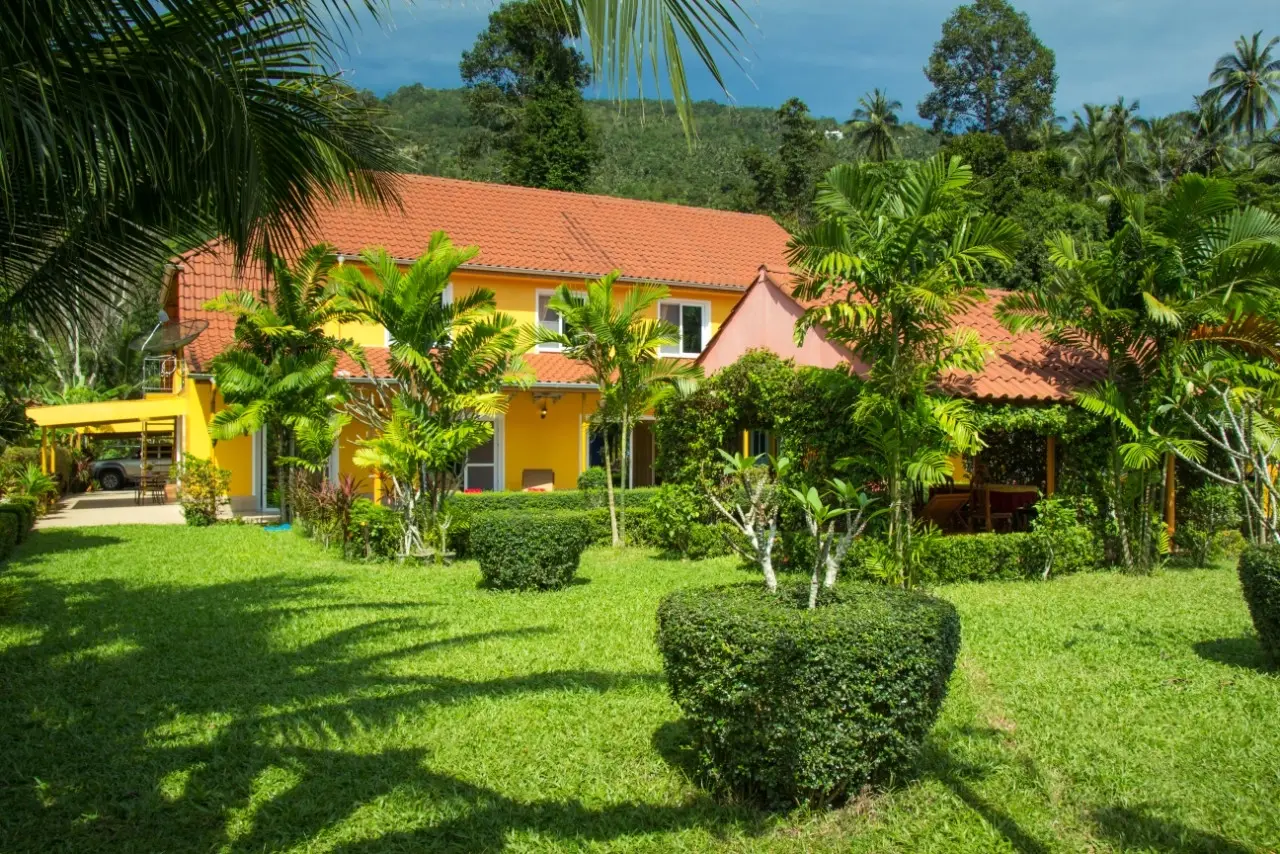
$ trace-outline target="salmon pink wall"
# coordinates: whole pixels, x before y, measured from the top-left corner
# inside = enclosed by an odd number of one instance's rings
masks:
[[[768,349],[783,358],[793,358],[798,365],[833,368],[845,363],[859,364],[845,348],[827,339],[820,330],[810,329],[799,347],[794,341],[795,323],[803,313],[802,308],[769,280],[762,278],[749,289],[732,315],[721,327],[718,335],[704,352],[699,362],[708,376],[734,362],[750,349]]]

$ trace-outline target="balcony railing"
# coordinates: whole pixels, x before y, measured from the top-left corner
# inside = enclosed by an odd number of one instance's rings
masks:
[[[142,388],[144,393],[161,392],[171,392],[176,393],[181,391],[183,378],[185,374],[181,369],[181,361],[173,354],[146,356],[143,360],[143,373]]]

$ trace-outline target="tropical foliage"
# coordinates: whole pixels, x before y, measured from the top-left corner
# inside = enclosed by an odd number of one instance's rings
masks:
[[[231,439],[264,431],[275,446],[276,485],[280,492],[281,517],[288,519],[290,512],[288,470],[302,460],[309,468],[318,461],[309,443],[300,459],[296,439],[300,434],[310,442],[317,431],[328,429],[334,408],[346,397],[349,385],[334,376],[338,353],[345,353],[358,363],[364,362],[363,350],[350,339],[338,338],[326,331],[329,325],[357,317],[355,305],[337,291],[329,278],[337,263],[334,248],[324,243],[305,249],[292,266],[282,257],[271,258],[272,286],[260,295],[249,290],[228,291],[206,304],[206,308],[236,316],[235,345],[213,359],[213,374],[226,404],[210,418],[210,433],[215,440]]]
[[[1081,407],[1108,420],[1111,441],[1107,498],[1123,565],[1133,570],[1148,571],[1163,547],[1153,515],[1163,455],[1170,452],[1199,463],[1205,459],[1202,437],[1190,437],[1168,404],[1183,395],[1197,364],[1220,351],[1276,358],[1280,329],[1271,318],[1280,289],[1280,219],[1254,208],[1239,206],[1231,182],[1186,175],[1176,181],[1165,198],[1149,206],[1147,197],[1117,188],[1110,190],[1123,219],[1111,239],[1096,248],[1059,234],[1050,249],[1057,273],[1043,289],[1010,294],[998,305],[997,314],[1013,331],[1039,329],[1054,341],[1102,360],[1106,376],[1098,385],[1076,393]]]
[[[1011,222],[991,215],[975,216],[966,210],[963,193],[972,181],[972,170],[958,159],[940,156],[908,168],[900,179],[888,178],[868,166],[836,166],[823,180],[817,198],[817,224],[794,235],[789,258],[801,277],[795,293],[813,303],[797,326],[797,336],[819,323],[831,338],[846,345],[868,368],[865,387],[850,415],[861,430],[866,450],[859,462],[871,470],[883,488],[888,511],[889,563],[899,584],[910,587],[915,581],[908,569],[914,528],[912,507],[925,489],[941,483],[950,473],[948,452],[972,452],[981,446],[967,402],[937,394],[936,384],[946,372],[980,370],[988,352],[974,331],[954,328],[953,317],[985,296],[979,286],[984,266],[1008,264],[1019,243],[1019,231]]]
[[[564,355],[585,365],[587,376],[600,390],[600,405],[592,420],[594,429],[603,436],[605,471],[612,472],[611,435],[620,437],[620,461],[624,487],[631,486],[632,433],[639,418],[702,372],[684,361],[663,357],[662,349],[679,344],[679,333],[672,324],[656,316],[658,304],[670,294],[664,286],[630,286],[623,294],[614,289],[621,272],[616,271],[588,284],[584,293],[562,284],[555,290],[547,307],[561,317],[559,332],[540,324],[536,331],[539,343],[557,345]],[[625,518],[618,513],[612,477],[605,478],[614,546],[625,542]]]
[[[494,294],[486,288],[451,296],[449,281],[456,269],[477,255],[478,247],[457,248],[443,232],[435,232],[422,256],[405,269],[383,248],[364,249],[360,257],[370,276],[352,264],[337,272],[344,293],[365,320],[381,325],[389,335],[390,379],[372,376],[369,395],[352,395],[347,410],[373,430],[357,452],[356,462],[390,481],[392,500],[404,519],[401,557],[426,556],[442,562],[447,552],[448,515],[444,511],[445,502],[459,487],[459,469],[471,451],[493,439],[493,419],[505,411],[508,399],[503,388],[523,383],[521,354],[532,344],[532,335],[509,316],[496,311]]]
[[[310,225],[317,202],[348,195],[376,202],[395,197],[390,171],[398,163],[390,139],[372,123],[366,105],[332,73],[335,39],[353,20],[345,3],[272,0],[248,4],[237,0],[165,0],[151,3],[37,2],[12,3],[0,26],[0,146],[5,167],[0,174],[0,297],[7,309],[44,322],[81,308],[87,312],[131,283],[153,280],[173,253],[222,234],[243,262],[260,246],[283,248]]]

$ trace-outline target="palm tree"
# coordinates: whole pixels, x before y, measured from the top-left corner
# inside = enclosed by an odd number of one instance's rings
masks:
[[[1141,128],[1141,120],[1136,113],[1140,108],[1140,103],[1137,99],[1127,105],[1123,97],[1119,97],[1116,102],[1106,108],[1103,130],[1103,136],[1108,153],[1113,165],[1115,177],[1127,181],[1131,175],[1130,151],[1135,135]]]
[[[1195,146],[1193,150],[1196,169],[1204,174],[1234,166],[1238,158],[1231,125],[1231,118],[1226,108],[1214,93],[1208,92],[1194,98],[1194,107],[1190,114]]]
[[[878,88],[859,99],[859,106],[851,116],[854,143],[873,161],[882,162],[897,156],[899,151],[895,133],[899,125],[899,119],[896,111],[902,109],[901,101],[890,100],[882,90]]]
[[[1185,171],[1188,165],[1191,137],[1190,129],[1184,115],[1172,115],[1147,119],[1139,119],[1139,136],[1141,160],[1148,177],[1162,190],[1173,180]]]
[[[663,66],[676,110],[687,135],[692,135],[693,113],[685,69],[685,56],[690,52],[705,66],[718,86],[727,93],[727,87],[715,57],[717,52],[727,55],[738,65],[745,31],[735,18],[751,23],[741,0],[636,0],[632,3],[613,0],[543,0],[578,17],[579,28],[590,48],[591,60],[598,79],[605,79],[620,95],[634,81],[642,95],[647,66],[653,80],[661,79],[659,63]]]
[[[218,235],[227,239],[242,263],[260,249],[282,250],[313,229],[317,204],[346,197],[385,204],[396,199],[395,169],[402,163],[392,139],[375,124],[365,100],[330,70],[341,66],[337,52],[359,5],[376,13],[381,4],[320,0],[164,0],[128,2],[13,0],[0,18],[0,281],[0,310],[43,322],[94,305],[127,285],[150,281],[173,255]],[[655,77],[662,63],[685,131],[692,134],[692,109],[684,61],[690,50],[724,88],[714,52],[736,56],[743,31],[735,16],[747,20],[738,0],[643,0],[547,0],[581,22],[597,72],[622,94],[647,59]]]
[[[1262,32],[1258,30],[1247,40],[1243,35],[1235,42],[1235,51],[1219,58],[1209,80],[1218,84],[1208,92],[1217,100],[1222,102],[1229,115],[1233,130],[1246,132],[1250,138],[1267,128],[1270,114],[1280,114],[1276,99],[1280,94],[1280,55],[1273,58],[1272,51],[1280,41],[1280,37],[1274,37],[1263,47],[1261,43]]]
[[[1195,456],[1198,450],[1172,430],[1166,401],[1182,386],[1201,358],[1221,347],[1276,358],[1280,329],[1259,317],[1273,307],[1280,292],[1280,221],[1258,209],[1238,207],[1232,183],[1189,174],[1178,179],[1160,205],[1150,210],[1143,195],[1111,187],[1124,218],[1122,228],[1096,252],[1061,233],[1049,242],[1056,273],[1042,292],[1012,292],[997,308],[997,315],[1010,330],[1040,329],[1056,342],[1099,357],[1107,367],[1105,380],[1076,394],[1080,406],[1107,419],[1111,438],[1108,495],[1124,566],[1144,572],[1152,567],[1156,545],[1151,528],[1153,474],[1164,451]]]
[[[871,367],[853,415],[871,450],[863,462],[878,473],[888,499],[890,565],[899,584],[912,587],[913,504],[922,491],[942,482],[949,475],[948,451],[976,451],[979,441],[968,402],[935,394],[936,381],[948,370],[980,370],[988,351],[973,331],[953,328],[952,317],[985,296],[980,286],[984,265],[1009,265],[1021,238],[1016,226],[1001,217],[972,215],[963,199],[973,172],[958,159],[939,155],[926,162],[912,164],[901,177],[883,177],[867,165],[839,165],[826,174],[817,195],[817,224],[792,236],[788,255],[801,280],[795,294],[818,305],[807,310],[797,327],[797,334],[817,324]]]
[[[1260,169],[1264,169],[1276,173],[1280,173],[1280,130],[1276,130],[1255,144],[1253,150],[1254,159]]]
[[[309,433],[330,419],[333,410],[345,396],[346,384],[333,378],[337,352],[344,352],[363,365],[365,352],[354,341],[329,335],[327,324],[357,319],[356,306],[336,291],[329,279],[337,260],[332,246],[321,243],[305,249],[292,267],[281,257],[270,258],[271,286],[258,295],[248,291],[227,291],[205,304],[207,310],[226,312],[236,317],[235,346],[212,360],[213,373],[228,405],[211,419],[211,433],[215,439],[230,439],[255,433],[265,427],[275,440],[277,482],[282,518],[289,519],[290,508],[287,472],[296,463],[294,434],[300,431]]]
[[[395,183],[389,172],[398,162],[392,140],[374,124],[360,97],[331,73],[335,34],[347,25],[346,5],[293,0],[114,3],[73,0],[58,3],[18,0],[0,20],[0,146],[0,304],[42,322],[94,304],[128,284],[154,280],[160,266],[176,252],[216,235],[225,236],[243,263],[257,247],[283,247],[312,224],[316,203],[346,195],[377,202],[394,199]]]
[[[532,334],[508,315],[497,312],[493,291],[481,288],[449,300],[445,294],[455,270],[478,254],[478,247],[456,248],[444,232],[433,233],[426,252],[406,270],[381,246],[364,250],[360,257],[372,276],[349,264],[335,272],[344,293],[366,320],[383,326],[388,334],[392,383],[372,383],[371,399],[352,398],[347,407],[354,416],[377,431],[375,436],[362,442],[356,457],[358,463],[390,475],[393,499],[404,517],[404,557],[425,553],[441,563],[446,553],[448,519],[443,506],[458,487],[458,471],[470,453],[494,437],[493,419],[504,413],[509,399],[502,389],[524,384],[522,355],[532,343]],[[424,512],[430,540],[422,538],[420,511]]]
[[[699,376],[701,370],[683,361],[662,357],[661,348],[679,343],[676,327],[657,316],[657,304],[669,294],[663,286],[637,286],[618,296],[614,287],[621,273],[615,270],[601,279],[588,283],[585,293],[576,292],[563,283],[555,291],[548,305],[563,317],[563,333],[539,327],[536,331],[538,342],[559,344],[565,356],[583,363],[600,390],[601,400],[596,420],[605,437],[604,447],[607,491],[613,546],[621,546],[626,532],[619,518],[613,485],[611,452],[608,439],[609,429],[616,426],[621,437],[623,474],[625,479],[630,469],[630,436],[637,419],[654,406],[679,383]]]
[[[1044,151],[1053,151],[1062,148],[1067,138],[1067,134],[1062,130],[1066,118],[1059,116],[1043,120],[1030,134],[1030,140],[1040,149]]]

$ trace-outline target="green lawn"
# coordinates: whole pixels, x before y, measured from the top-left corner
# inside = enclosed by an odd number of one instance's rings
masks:
[[[120,528],[40,533],[19,550],[0,582],[22,588],[22,604],[0,619],[0,851],[20,851],[623,851],[1266,851],[1280,847],[1280,678],[1260,672],[1259,651],[1232,571],[1169,571],[1151,580],[1096,574],[1049,582],[953,587],[941,591],[962,610],[964,646],[951,694],[914,779],[831,814],[773,816],[715,804],[687,779],[678,710],[668,700],[652,638],[656,600],[675,586],[747,579],[726,560],[689,564],[594,549],[585,557],[581,583],[561,593],[512,595],[479,590],[474,563],[444,569],[345,565],[291,535],[227,526],[214,529]]]

